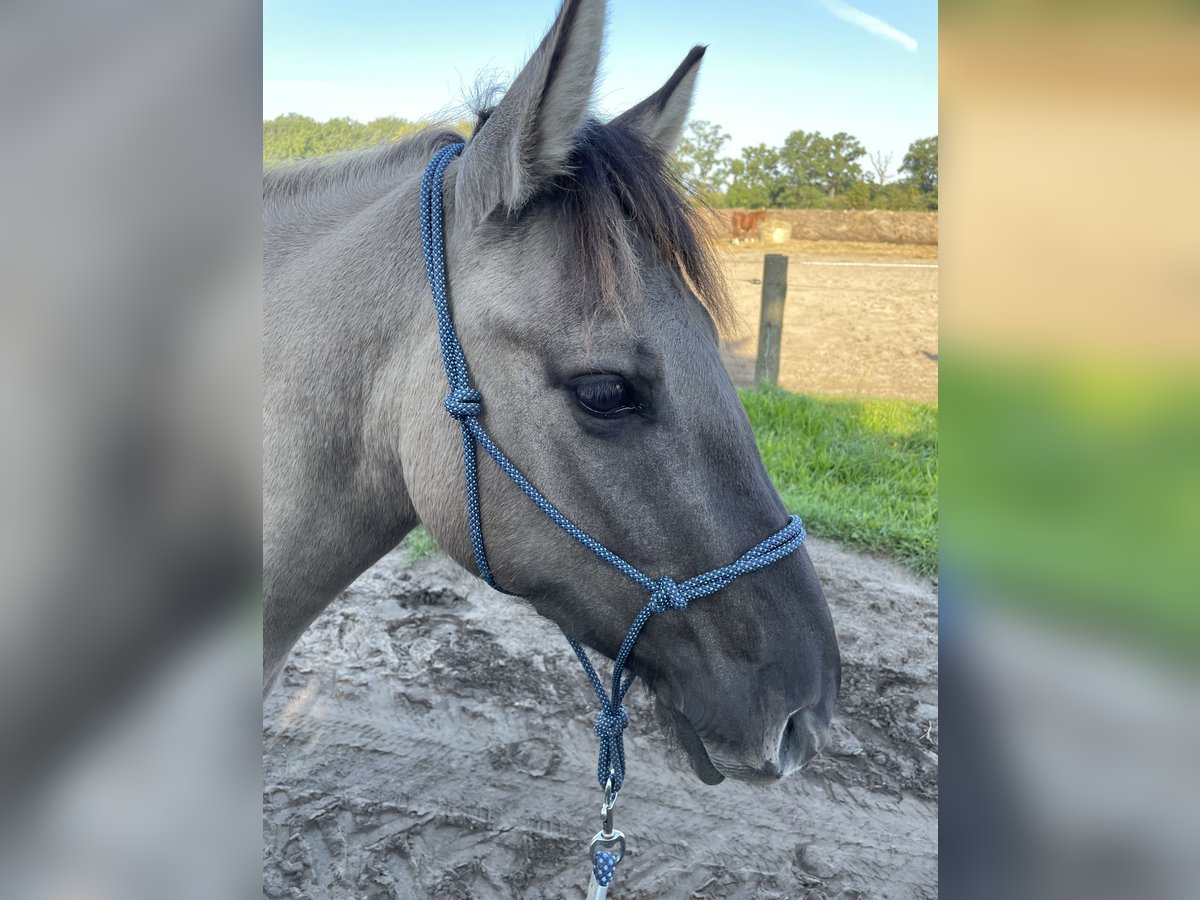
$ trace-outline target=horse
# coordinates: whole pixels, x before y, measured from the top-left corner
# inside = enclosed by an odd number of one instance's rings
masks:
[[[751,237],[756,235],[758,227],[765,221],[767,215],[765,210],[749,212],[733,211],[730,216],[733,240],[737,241],[744,237]]]
[[[718,354],[718,328],[732,313],[704,231],[705,214],[687,199],[668,162],[686,121],[704,48],[695,47],[661,88],[610,122],[590,117],[604,21],[603,0],[565,0],[542,42],[496,106],[481,111],[470,139],[435,126],[395,144],[264,172],[264,400],[263,597],[264,693],[270,690],[293,643],[340,591],[421,523],[450,558],[477,575],[463,479],[463,444],[457,422],[447,415],[438,326],[423,265],[418,216],[422,172],[441,147],[466,142],[443,176],[447,282],[454,321],[482,402],[478,420],[534,485],[564,513],[641,570],[683,578],[733,559],[789,519],[762,463],[748,419]],[[777,781],[820,751],[840,685],[840,658],[828,605],[804,547],[681,611],[670,610],[648,621],[626,667],[652,690],[656,707],[701,780]],[[554,526],[496,466],[480,465],[477,488],[488,560],[496,583],[582,644],[612,659],[646,596]]]

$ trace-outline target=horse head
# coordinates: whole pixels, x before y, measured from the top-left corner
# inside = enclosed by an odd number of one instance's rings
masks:
[[[614,120],[603,124],[589,116],[603,33],[604,5],[600,0],[566,0],[544,40],[498,104],[484,113],[461,155],[445,172],[446,257],[450,302],[486,430],[536,487],[570,518],[644,572],[681,581],[734,559],[787,522],[787,513],[762,464],[750,425],[718,353],[718,327],[731,314],[698,211],[672,175],[671,158],[684,126],[704,49],[695,47],[661,88]],[[712,784],[727,776],[749,780],[779,779],[809,760],[823,744],[839,685],[840,660],[829,611],[810,559],[803,548],[774,565],[747,575],[714,595],[651,619],[632,653],[628,668],[647,683],[700,778]],[[500,587],[525,599],[573,638],[612,657],[647,595],[562,533],[495,466],[482,462],[479,482],[484,538],[492,571]],[[416,512],[444,550],[465,567],[476,569],[464,499],[460,438],[454,421],[445,414],[436,324],[430,311],[404,383],[404,435],[400,449],[406,489]]]

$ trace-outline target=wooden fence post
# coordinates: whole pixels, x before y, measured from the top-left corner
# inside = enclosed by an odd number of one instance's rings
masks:
[[[781,254],[766,254],[764,260],[759,338],[755,372],[755,383],[777,386],[779,377],[782,327],[787,288],[788,256]]]

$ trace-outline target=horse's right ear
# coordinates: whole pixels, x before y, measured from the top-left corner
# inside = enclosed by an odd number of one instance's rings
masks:
[[[498,209],[508,213],[518,210],[550,179],[563,172],[577,129],[589,109],[599,64],[605,17],[605,0],[564,0],[551,28],[507,92],[465,148],[456,180],[455,201],[469,223],[476,224]]]

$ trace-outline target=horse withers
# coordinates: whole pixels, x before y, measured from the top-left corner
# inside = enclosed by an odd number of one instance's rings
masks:
[[[669,160],[686,120],[703,48],[695,48],[660,90],[609,123],[589,118],[605,15],[602,0],[566,0],[549,32],[498,105],[481,113],[474,134],[444,174],[445,246],[450,301],[474,386],[484,397],[480,422],[537,488],[563,512],[642,571],[683,579],[734,559],[788,520],[763,466],[748,421],[718,354],[717,326],[732,315],[696,209],[672,177]],[[398,144],[268,172],[264,177],[264,684],[270,687],[297,637],[344,587],[421,523],[457,563],[476,572],[467,518],[459,428],[442,407],[446,392],[435,316],[421,256],[418,209],[421,174],[436,150],[463,137],[431,128]],[[804,548],[681,611],[669,611],[649,621],[628,663],[646,683],[701,780],[775,780],[798,768],[821,748],[841,680],[839,654],[826,602]],[[582,643],[612,657],[646,596],[558,529],[496,467],[484,465],[479,474],[484,539],[495,580]]]

